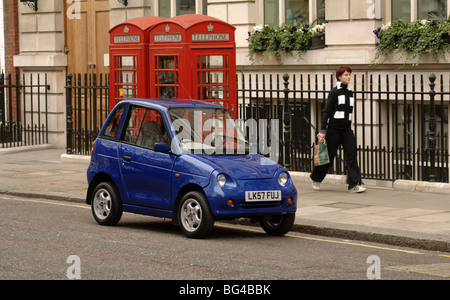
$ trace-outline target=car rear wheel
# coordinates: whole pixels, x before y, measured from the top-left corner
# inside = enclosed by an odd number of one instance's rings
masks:
[[[114,185],[108,182],[102,182],[97,185],[94,190],[92,194],[91,205],[93,215],[98,224],[103,225],[107,225],[111,226],[116,224],[120,220],[122,215],[122,211],[121,200],[118,192]]]
[[[191,238],[204,238],[210,234],[214,225],[214,218],[210,209],[206,196],[200,192],[194,191],[186,194],[182,199],[179,208],[178,216],[179,220],[180,227],[184,234]]]
[[[282,215],[277,215],[265,216],[260,219],[260,223],[265,232],[270,235],[280,236],[284,235],[290,231],[294,223],[295,219],[295,214],[284,214]]]

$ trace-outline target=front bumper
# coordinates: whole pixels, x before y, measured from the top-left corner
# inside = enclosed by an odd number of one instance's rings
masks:
[[[289,213],[295,213],[297,208],[297,191],[290,177],[284,188],[278,182],[278,172],[274,178],[268,179],[234,180],[220,187],[215,180],[217,173],[213,172],[211,179],[211,183],[205,189],[205,193],[208,198],[213,215],[218,219],[230,219],[240,217],[255,217],[269,215],[275,215]],[[281,190],[281,201],[245,202],[245,191],[272,191],[275,190]],[[231,203],[229,200],[232,200],[232,206]]]

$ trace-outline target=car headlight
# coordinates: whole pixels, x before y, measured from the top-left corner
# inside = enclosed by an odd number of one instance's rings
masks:
[[[285,186],[288,180],[288,174],[286,172],[282,172],[279,174],[278,181],[281,186]]]
[[[226,183],[226,179],[225,175],[221,174],[219,174],[219,176],[218,174],[216,178],[218,185],[219,183],[219,186],[223,187]]]

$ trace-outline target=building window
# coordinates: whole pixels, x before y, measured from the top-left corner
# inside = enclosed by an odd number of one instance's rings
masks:
[[[308,24],[315,22],[319,24],[324,23],[325,19],[325,0],[263,0],[263,13],[262,17],[264,18],[263,23],[267,25],[295,24],[299,23]],[[311,12],[310,7],[316,7]]]
[[[158,0],[158,13],[160,17],[170,18],[178,15],[189,14],[200,14],[207,15],[207,0]]]
[[[309,6],[308,1],[310,0],[285,0],[285,8],[286,24],[309,23]]]
[[[394,0],[396,1],[391,1],[392,9],[392,20],[403,19],[409,21],[411,18],[411,1],[409,0]]]
[[[195,3],[197,1],[193,0],[177,0],[176,3],[176,15],[191,14],[195,14],[196,10]]]
[[[285,18],[286,18],[285,22],[286,24],[309,23],[309,0],[285,0]]]
[[[325,23],[325,0],[316,0],[316,6],[317,14],[316,19],[318,24],[322,24]]]
[[[391,0],[392,20],[402,19],[407,21],[411,21],[425,19],[438,19],[447,20],[447,0],[418,0],[414,1],[406,0]],[[413,16],[413,11],[417,12]]]
[[[279,25],[279,0],[264,0],[264,24],[269,25]]]
[[[418,0],[418,19],[443,19],[443,20],[447,19],[447,0]]]
[[[171,16],[171,1],[163,0],[159,0],[159,16],[161,17],[170,18]]]

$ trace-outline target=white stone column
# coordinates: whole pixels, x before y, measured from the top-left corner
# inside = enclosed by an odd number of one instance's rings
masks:
[[[21,79],[24,74],[26,80],[25,84],[29,84],[30,74],[33,74],[33,82],[37,84],[37,74],[40,74],[41,83],[43,85],[46,73],[50,90],[47,91],[48,95],[48,101],[47,105],[48,117],[49,143],[58,148],[64,148],[66,144],[65,89],[64,90],[67,62],[67,56],[64,52],[64,1],[58,0],[48,0],[44,1],[39,1],[38,11],[37,12],[19,2],[19,13],[20,35],[19,39],[20,49],[20,54],[14,57],[14,66],[19,68],[21,72]],[[35,100],[33,104],[35,110],[37,110],[37,90],[33,90]],[[28,104],[31,98],[28,88],[26,98]],[[41,111],[44,111],[45,102],[41,101]],[[45,94],[45,90],[43,87],[40,91],[41,95]]]
[[[362,0],[342,0],[338,1],[326,1],[326,20],[328,21],[326,25],[326,45],[330,47],[337,46],[347,46],[351,45],[366,46],[374,46],[376,42],[376,37],[372,33],[379,25],[381,21],[381,0],[360,1]]]

